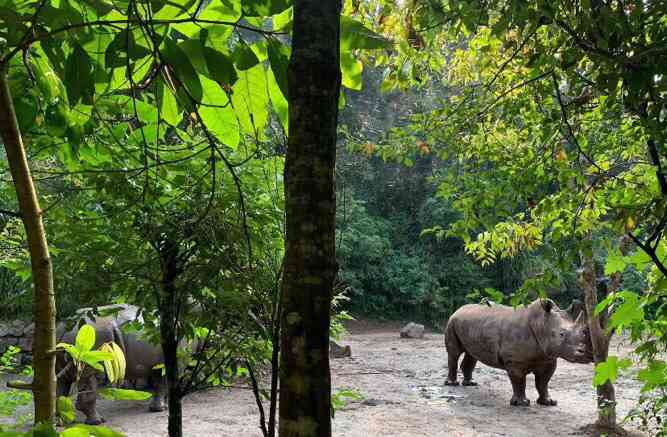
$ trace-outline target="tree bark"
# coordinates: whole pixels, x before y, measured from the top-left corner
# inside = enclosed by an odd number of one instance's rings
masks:
[[[178,347],[179,341],[177,328],[179,315],[178,310],[179,297],[176,281],[181,272],[178,260],[178,243],[168,238],[159,246],[162,274],[162,289],[159,303],[160,317],[160,335],[164,358],[165,371],[168,390],[168,437],[183,437],[182,414],[182,402],[183,394],[179,375],[178,356]]]
[[[610,339],[605,333],[599,317],[593,314],[598,303],[597,292],[597,285],[594,261],[591,254],[582,253],[582,262],[583,266],[582,275],[582,285],[588,325],[592,344],[595,365],[607,361]],[[601,385],[596,387],[597,393],[598,419],[597,424],[601,427],[607,429],[616,429],[616,410],[615,389],[610,380]],[[591,238],[590,233],[586,238],[590,241]]]
[[[339,65],[339,31],[341,4],[340,0],[294,0],[292,54],[288,70],[289,132],[285,174],[287,230],[286,235],[286,250],[281,298],[281,354],[279,410],[279,433],[280,437],[331,436],[331,382],[328,356],[330,311],[334,280],[337,270],[335,255],[335,197],[334,174],[336,151],[336,133],[341,76]]]
[[[21,215],[24,225],[30,254],[34,291],[33,314],[35,329],[33,343],[33,360],[34,374],[32,389],[34,397],[35,423],[47,422],[51,423],[55,420],[56,390],[55,357],[55,319],[56,313],[51,260],[37,194],[31,175],[14,108],[5,65],[0,72],[0,135],[5,148],[10,169],[14,183]]]

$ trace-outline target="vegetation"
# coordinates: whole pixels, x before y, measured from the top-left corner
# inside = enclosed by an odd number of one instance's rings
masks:
[[[646,426],[658,424],[667,403],[667,288],[664,233],[667,226],[666,123],[667,8],[662,2],[603,0],[565,2],[376,0],[335,2],[303,0],[102,0],[0,0],[0,133],[4,151],[0,167],[0,319],[21,317],[35,320],[33,396],[36,422],[51,426],[56,418],[54,355],[56,318],[71,317],[79,307],[129,302],[140,307],[144,324],[128,323],[129,329],[140,329],[163,348],[169,391],[169,436],[182,436],[181,399],[192,391],[243,375],[255,393],[264,435],[330,435],[332,412],[358,393],[331,394],[328,357],[329,338],[341,333],[340,321],[348,316],[422,320],[436,327],[464,303],[484,298],[516,304],[547,295],[567,305],[574,297],[584,301],[594,349],[600,427],[612,431],[617,425],[613,384],[620,369],[633,366],[644,388],[633,416]],[[629,332],[640,364],[625,362],[609,352],[611,335]],[[270,371],[268,391],[257,378],[264,370]],[[187,371],[178,368],[185,351],[189,354]],[[344,289],[347,301],[332,296]]]

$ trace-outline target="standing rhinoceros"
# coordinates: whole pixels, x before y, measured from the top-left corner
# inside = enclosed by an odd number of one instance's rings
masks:
[[[165,409],[164,400],[166,389],[166,384],[160,370],[153,369],[155,366],[164,362],[161,347],[140,339],[137,335],[122,332],[120,328],[124,324],[137,318],[138,308],[130,305],[112,305],[114,306],[98,307],[99,310],[117,310],[114,316],[96,317],[94,321],[86,315],[89,309],[82,310],[78,312],[86,322],[94,327],[96,332],[96,339],[95,348],[109,341],[113,341],[123,350],[126,361],[126,380],[132,380],[145,379],[154,391],[149,407],[149,411],[161,411]],[[86,414],[86,424],[98,424],[104,421],[96,409],[97,389],[98,382],[95,372],[91,369],[86,369],[79,382],[76,408]],[[75,374],[71,368],[66,368],[69,356],[62,352],[57,355],[57,372],[64,370],[58,379],[58,396],[69,394],[71,385],[75,379]],[[79,328],[75,328],[63,334],[59,341],[74,344]]]
[[[526,374],[534,373],[536,386],[539,396],[536,403],[549,406],[556,405],[556,401],[550,398],[547,385],[555,371],[558,357],[574,363],[589,363],[593,361],[589,334],[582,314],[574,321],[568,312],[560,310],[552,300],[536,300],[526,307],[514,308],[502,305],[492,306],[473,304],[463,306],[449,318],[445,331],[445,343],[448,354],[448,378],[445,385],[458,385],[457,378],[458,358],[465,352],[461,367],[464,376],[463,385],[477,385],[472,380],[472,374],[478,360],[489,366],[507,370],[514,391],[510,404],[517,406],[528,406],[531,402],[525,397]]]

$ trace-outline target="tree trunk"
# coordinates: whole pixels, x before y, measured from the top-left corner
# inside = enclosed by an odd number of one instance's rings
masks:
[[[331,382],[328,356],[330,312],[333,284],[337,269],[335,257],[335,197],[334,174],[336,151],[336,133],[341,76],[339,65],[339,30],[341,2],[337,0],[294,0],[294,11],[292,53],[288,73],[289,127],[288,148],[285,169],[286,210],[287,225],[285,262],[281,299],[281,354],[279,410],[279,433],[280,437],[331,436]]]
[[[596,365],[606,361],[608,356],[609,344],[610,337],[606,335],[601,325],[599,317],[593,314],[598,303],[597,292],[597,285],[594,261],[591,253],[583,252],[582,257],[583,270],[582,273],[582,285],[587,318],[591,339],[593,351],[594,361]],[[601,427],[607,429],[616,429],[616,409],[615,392],[614,387],[610,380],[603,384],[597,387],[598,422],[596,423]],[[587,237],[589,243],[591,238],[590,233]]]
[[[55,418],[56,392],[55,357],[55,320],[56,312],[51,261],[36,190],[32,179],[15,112],[7,77],[7,71],[3,69],[0,73],[0,135],[5,148],[10,169],[14,183],[21,215],[24,224],[30,255],[34,290],[33,315],[35,326],[33,342],[33,360],[34,374],[32,389],[34,397],[35,423],[53,422]]]
[[[181,272],[178,260],[178,243],[167,238],[159,249],[162,273],[162,287],[159,305],[160,315],[160,332],[168,391],[168,437],[183,437],[182,416],[182,394],[177,354],[179,341],[177,328],[178,324],[178,292],[176,281]]]

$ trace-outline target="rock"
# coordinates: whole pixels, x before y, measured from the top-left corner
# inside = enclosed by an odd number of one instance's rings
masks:
[[[20,320],[16,320],[11,323],[9,331],[9,334],[13,336],[18,337],[22,336],[25,328],[25,323]]]
[[[10,327],[8,323],[0,323],[0,337],[3,337],[9,334]]]
[[[351,357],[351,346],[347,345],[343,347],[332,341],[330,341],[330,346],[329,353],[330,357],[335,359],[342,358]]]
[[[13,346],[17,344],[19,340],[15,337],[6,336],[4,337],[0,337],[0,353],[4,353],[9,346]]]
[[[32,337],[34,334],[35,330],[35,326],[34,322],[26,326],[24,330],[24,335],[32,338]]]
[[[24,338],[20,338],[18,342],[18,346],[20,347],[23,352],[32,352],[32,338],[28,337],[22,337]]]
[[[401,329],[400,334],[400,338],[424,338],[424,325],[419,324],[412,322],[410,322]]]

